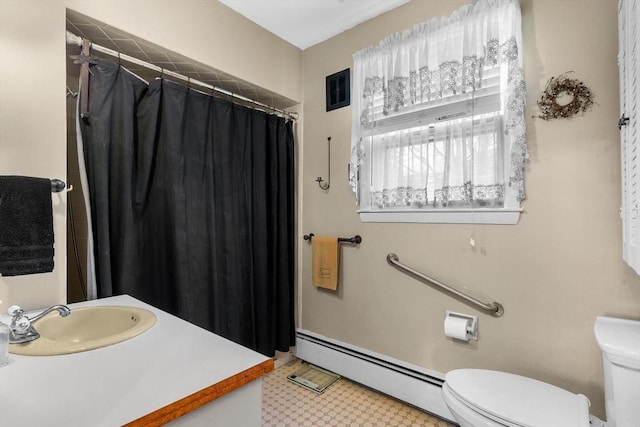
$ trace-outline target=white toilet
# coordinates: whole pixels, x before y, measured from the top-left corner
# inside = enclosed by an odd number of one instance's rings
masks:
[[[443,399],[456,420],[463,427],[592,427],[605,425],[600,420],[589,414],[589,401],[584,395],[572,393],[552,385],[529,378],[502,372],[477,369],[459,369],[447,373],[443,387]],[[640,427],[640,321],[635,321],[603,317],[598,317],[594,328],[596,339],[602,351],[604,368],[607,427]]]

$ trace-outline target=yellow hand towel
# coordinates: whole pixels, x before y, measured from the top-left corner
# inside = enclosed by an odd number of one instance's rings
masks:
[[[339,259],[339,246],[337,237],[319,236],[313,236],[312,241],[312,273],[314,286],[334,290],[336,290],[338,285]]]

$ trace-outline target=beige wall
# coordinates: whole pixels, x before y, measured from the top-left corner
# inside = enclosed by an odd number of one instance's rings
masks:
[[[310,283],[310,247],[300,244],[301,327],[441,372],[460,367],[496,368],[532,376],[590,396],[595,414],[604,416],[601,359],[592,334],[595,315],[640,318],[640,278],[621,262],[619,206],[619,156],[617,127],[616,6],[615,0],[522,0],[526,76],[529,90],[527,116],[536,114],[535,99],[548,78],[572,69],[595,92],[597,105],[584,117],[552,122],[528,119],[528,129],[531,157],[527,172],[527,200],[518,226],[387,224],[361,224],[346,183],[351,113],[350,108],[324,112],[324,76],[352,66],[351,54],[389,35],[435,16],[448,15],[467,0],[417,0],[302,52],[212,1],[28,1],[0,0],[0,173],[56,177],[66,177],[65,88],[65,7],[72,9],[297,101],[304,98],[304,122],[298,123],[305,143],[300,142],[300,231],[307,233],[363,236],[363,245],[343,248],[341,285],[337,293],[315,290]],[[442,320],[446,309],[475,314],[470,308],[394,270],[385,263],[385,256],[393,250],[404,262],[487,300],[496,299],[505,305],[506,315],[497,319],[480,314],[480,340],[473,344],[454,343],[442,335]],[[66,206],[63,196],[54,196],[56,247],[56,270],[49,274],[0,279],[0,312],[6,312],[7,303],[38,307],[65,300]],[[327,192],[320,191],[314,178],[326,175],[326,137],[332,136],[332,188]],[[468,243],[472,236],[477,242],[475,251]]]
[[[364,242],[358,247],[343,246],[339,292],[316,290],[311,283],[310,245],[301,246],[302,328],[444,373],[455,368],[474,367],[504,370],[537,378],[589,396],[594,414],[604,418],[603,383],[600,354],[592,332],[595,316],[604,315],[640,319],[640,278],[623,263],[621,255],[619,137],[616,125],[618,116],[617,35],[616,0],[522,0],[525,73],[528,87],[527,126],[530,155],[526,178],[527,197],[519,224],[512,226],[360,223],[347,183],[351,111],[349,107],[325,113],[325,76],[352,66],[352,54],[394,33],[436,16],[449,15],[468,0],[416,0],[304,51],[304,122],[301,184],[302,189],[302,232],[346,236],[361,234]],[[537,111],[535,101],[549,78],[571,70],[592,89],[597,103],[591,112],[573,119],[547,122],[531,118]],[[390,251],[398,254],[401,261],[485,300],[497,300],[506,307],[502,318],[489,317],[389,267],[384,259]],[[463,344],[442,335],[445,309],[479,315],[480,338],[477,343]],[[329,192],[320,191],[314,178],[326,175],[326,137],[332,136],[332,183]],[[476,242],[475,250],[469,243],[472,236]]]
[[[64,31],[65,8],[54,3],[36,2],[11,2],[1,1],[0,6],[0,174],[36,176],[66,180],[65,88]],[[55,248],[54,269],[52,273],[14,277],[0,278],[0,313],[5,314],[9,305],[17,304],[27,309],[66,301],[66,193],[58,193],[53,195]]]
[[[294,100],[302,100],[302,51],[242,17],[217,1],[181,0],[113,0],[109,1],[89,0],[0,0],[0,174],[14,174],[66,179],[66,140],[65,99],[66,69],[65,16],[67,7],[88,16],[244,80]],[[36,308],[66,301],[66,198],[63,193],[53,196],[56,251],[54,272],[46,274],[0,278],[0,313],[5,313],[9,305],[18,304],[26,308]]]

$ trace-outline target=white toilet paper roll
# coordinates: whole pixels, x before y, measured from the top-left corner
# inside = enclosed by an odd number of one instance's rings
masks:
[[[444,324],[444,332],[446,336],[465,341],[469,341],[467,333],[467,328],[470,321],[469,319],[462,318],[451,316],[446,316]]]

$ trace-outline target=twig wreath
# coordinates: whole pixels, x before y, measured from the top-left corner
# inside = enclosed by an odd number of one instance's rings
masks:
[[[569,71],[558,76],[550,78],[543,93],[540,97],[537,103],[541,113],[538,117],[547,120],[559,118],[569,118],[576,114],[589,110],[593,106],[592,93],[583,82],[566,76],[573,72]],[[567,103],[560,104],[557,98],[567,96],[571,100]]]

